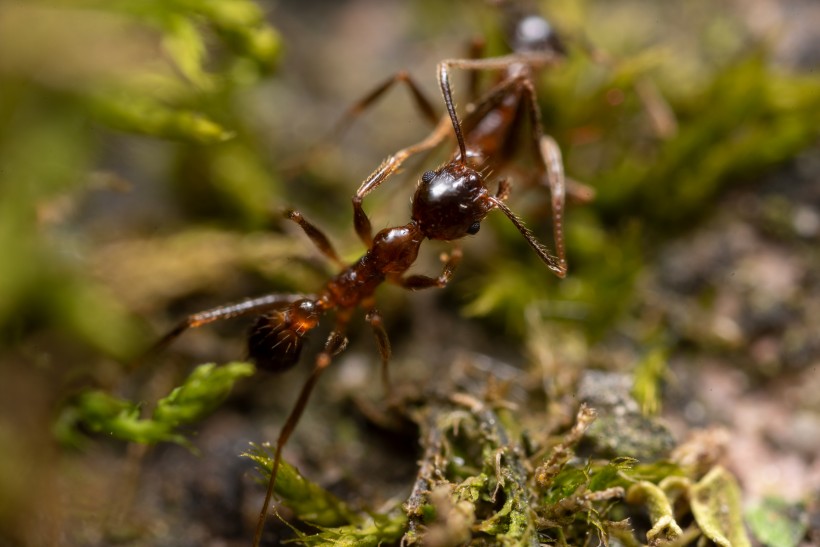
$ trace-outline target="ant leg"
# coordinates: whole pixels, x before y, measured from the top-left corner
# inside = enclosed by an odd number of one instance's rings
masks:
[[[652,130],[659,139],[666,140],[670,139],[678,134],[678,121],[670,105],[661,94],[652,78],[646,75],[638,75],[631,85],[648,116]],[[612,72],[617,72],[620,61],[593,44],[584,34],[575,37],[575,42],[579,44],[584,53],[595,63],[602,66]]]
[[[169,345],[188,329],[195,328],[220,320],[229,319],[254,314],[259,314],[272,310],[283,308],[297,301],[309,297],[302,294],[271,294],[233,304],[224,305],[190,315],[156,342],[146,353],[146,357],[156,354]]]
[[[314,225],[305,219],[301,213],[295,210],[289,209],[284,212],[285,217],[299,225],[299,226],[325,257],[341,268],[347,266],[339,257],[326,235]]]
[[[376,339],[381,359],[381,372],[383,387],[385,398],[390,399],[391,393],[391,387],[389,379],[389,362],[391,354],[391,345],[380,314],[376,308],[370,308],[366,316],[366,319],[372,328]]]
[[[253,542],[254,547],[259,546],[265,522],[274,490],[277,475],[281,460],[282,449],[295,429],[301,417],[313,390],[321,374],[331,362],[333,357],[345,349],[347,342],[344,331],[348,317],[338,317],[335,330],[330,333],[323,350],[317,357],[313,372],[301,389],[296,402],[287,419],[277,439],[273,464],[264,502],[258,520]]]
[[[406,85],[410,93],[415,106],[423,117],[433,126],[437,124],[439,116],[432,103],[413,79],[407,72],[402,70],[387,79],[351,106],[347,110],[331,132],[331,138],[337,138],[345,132],[356,118],[371,106],[397,83],[402,83]]]
[[[497,191],[495,197],[500,200],[504,201],[508,198],[511,191],[511,184],[507,178],[499,180]]]
[[[340,139],[356,119],[368,108],[376,102],[397,83],[402,83],[406,85],[410,93],[414,105],[425,120],[434,126],[439,122],[439,116],[431,101],[427,97],[412,77],[405,71],[400,71],[387,79],[366,95],[349,107],[328,134],[311,147],[304,155],[302,159],[295,161],[284,169],[288,172],[298,172],[305,168],[312,158],[316,157],[327,147],[329,143]]]
[[[401,277],[391,278],[392,281],[409,290],[419,290],[429,288],[444,288],[450,280],[455,269],[461,261],[462,253],[460,248],[455,248],[449,255],[443,254],[441,259],[445,262],[442,273],[436,278],[422,275],[412,275],[405,277]]]
[[[372,245],[372,225],[362,206],[363,197],[358,194],[353,196],[352,201],[354,216],[354,225],[356,233],[365,246],[369,249]]]
[[[427,137],[415,144],[405,148],[390,156],[381,163],[374,172],[370,174],[360,186],[354,197],[354,208],[356,200],[360,200],[378,187],[389,177],[398,170],[405,161],[412,156],[430,150],[439,144],[448,136],[449,130],[449,125],[447,117],[442,117],[435,128]]]

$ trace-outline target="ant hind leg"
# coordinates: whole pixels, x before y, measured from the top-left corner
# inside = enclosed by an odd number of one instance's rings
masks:
[[[332,361],[333,357],[345,349],[347,340],[344,334],[346,318],[338,318],[335,330],[330,333],[323,350],[317,357],[313,371],[301,390],[296,402],[287,419],[277,439],[274,460],[263,506],[259,516],[253,542],[253,547],[259,547],[264,526],[275,487],[277,474],[281,463],[282,450],[295,429],[303,413],[312,392],[321,374]]]
[[[186,331],[192,328],[197,328],[216,321],[256,314],[261,314],[273,310],[283,308],[299,300],[307,298],[305,294],[270,294],[232,304],[223,305],[196,313],[190,315],[163,336],[152,346],[146,352],[137,362],[140,363],[162,351]]]

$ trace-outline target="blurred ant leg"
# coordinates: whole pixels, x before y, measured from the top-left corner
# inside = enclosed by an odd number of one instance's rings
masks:
[[[670,105],[658,90],[653,80],[647,76],[640,76],[635,79],[632,86],[637,96],[648,116],[653,131],[659,139],[666,140],[675,136],[678,131],[678,121]],[[617,71],[619,61],[603,50],[594,45],[584,34],[575,37],[574,41],[579,44],[584,53],[595,63],[600,65],[611,71]]]
[[[634,82],[633,87],[649,117],[651,125],[657,137],[664,140],[668,140],[677,135],[678,131],[678,124],[677,119],[671,107],[664,97],[662,96],[655,83],[650,77],[640,77]]]
[[[347,342],[344,332],[349,314],[337,316],[336,328],[330,333],[323,350],[317,357],[313,372],[302,388],[296,402],[283,427],[276,442],[276,447],[273,464],[264,502],[258,520],[253,542],[254,547],[259,546],[276,481],[278,470],[280,466],[282,450],[296,427],[303,413],[312,392],[321,374],[331,362],[333,357],[345,349]]]
[[[386,399],[390,399],[392,391],[389,379],[389,362],[391,355],[391,345],[386,331],[384,327],[382,318],[377,309],[372,306],[366,314],[366,319],[372,328],[376,339],[381,360],[381,373],[384,393]]]
[[[293,209],[289,209],[284,212],[285,217],[299,225],[299,226],[325,257],[342,269],[347,266],[339,257],[326,235],[314,225],[305,219],[301,213]]]
[[[429,150],[441,143],[449,134],[449,123],[447,118],[443,116],[433,131],[421,141],[403,149],[385,159],[379,166],[361,185],[352,199],[354,214],[354,223],[356,231],[363,243],[369,247],[372,242],[372,226],[367,216],[362,209],[362,201],[364,197],[377,188],[388,178],[397,171],[409,157]]]
[[[332,142],[340,140],[355,120],[366,110],[374,104],[397,83],[402,83],[406,85],[410,93],[414,105],[424,119],[434,126],[437,124],[439,117],[432,103],[413,79],[406,71],[400,71],[383,82],[370,92],[348,108],[330,132],[308,151],[305,158],[295,166],[301,168],[308,163],[309,158],[314,158],[318,155]]]
[[[585,205],[594,201],[596,194],[595,189],[590,186],[565,175],[566,205]],[[526,173],[523,168],[516,166],[507,166],[505,169],[513,172],[522,179],[528,181],[524,186],[536,186],[541,184],[542,173]]]
[[[461,261],[462,256],[462,252],[460,248],[456,248],[451,251],[448,257],[445,253],[442,258],[445,263],[441,274],[436,278],[423,275],[413,275],[402,277],[391,278],[392,281],[409,290],[418,290],[430,288],[444,288],[450,280],[455,269]]]
[[[574,179],[569,177],[565,177],[566,189],[566,195],[567,203],[575,205],[583,205],[588,204],[594,201],[596,196],[596,190],[592,187]]]
[[[331,132],[331,137],[338,138],[348,129],[355,119],[371,106],[397,83],[402,83],[407,86],[415,106],[423,117],[433,126],[437,124],[439,116],[431,102],[409,74],[402,70],[387,79],[362,98],[356,102],[347,110]]]
[[[503,201],[508,199],[509,195],[511,191],[511,184],[507,178],[504,178],[499,181],[497,191],[495,197]]]
[[[169,345],[188,329],[195,328],[217,321],[255,314],[261,314],[265,312],[285,307],[299,300],[307,298],[305,294],[270,294],[237,303],[220,306],[190,315],[156,342],[146,353],[146,357],[157,353]]]
[[[328,134],[311,147],[302,157],[284,168],[285,172],[293,174],[302,171],[309,163],[326,149],[329,143],[339,140],[358,117],[378,100],[397,83],[404,83],[410,92],[413,104],[425,120],[434,126],[438,123],[439,117],[432,103],[413,79],[406,71],[400,71],[383,82],[366,95],[349,107]]]

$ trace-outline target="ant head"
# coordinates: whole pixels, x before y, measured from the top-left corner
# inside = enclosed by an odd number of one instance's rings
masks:
[[[543,52],[552,51],[561,55],[566,55],[566,48],[548,20],[538,15],[527,15],[516,18],[510,33],[510,45],[515,52]]]
[[[427,171],[422,176],[412,201],[412,219],[418,223],[425,237],[438,240],[455,240],[479,232],[481,222],[489,211],[495,207],[481,176],[478,172],[462,163],[456,161],[447,164],[436,171]]]

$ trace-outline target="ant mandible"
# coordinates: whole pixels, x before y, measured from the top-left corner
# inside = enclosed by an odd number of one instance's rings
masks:
[[[531,77],[533,69],[553,63],[558,53],[552,46],[536,48],[536,41],[545,38],[536,36],[513,53],[499,58],[445,60],[438,65],[438,79],[448,113],[426,139],[389,157],[361,186],[353,198],[355,230],[368,251],[351,265],[344,264],[323,232],[294,210],[286,210],[285,217],[298,225],[324,256],[341,268],[316,294],[271,294],[191,314],[156,343],[154,350],[167,346],[187,330],[225,319],[258,314],[248,336],[247,355],[260,369],[279,373],[297,365],[306,335],[319,324],[320,317],[333,310],[336,321],[277,439],[271,474],[253,540],[254,547],[259,545],[281,461],[282,451],[297,425],[320,375],[346,346],[345,330],[356,308],[364,309],[379,349],[383,382],[388,390],[387,368],[391,353],[389,340],[375,303],[374,292],[386,280],[411,291],[447,285],[463,254],[457,246],[445,259],[439,277],[405,274],[415,262],[424,239],[454,241],[477,233],[486,214],[497,208],[506,215],[547,267],[560,277],[566,276],[563,235],[564,180],[560,152],[554,142],[543,131]],[[505,203],[511,187],[507,179],[500,179],[496,193],[490,192],[482,172],[503,165],[508,158],[507,149],[522,106],[528,109],[532,133],[552,196],[552,209],[557,258],[550,253]],[[362,207],[362,199],[383,182],[411,155],[433,148],[447,136],[451,125],[459,148],[449,162],[422,175],[412,200],[411,221],[401,226],[384,229],[373,235],[370,221]],[[449,81],[450,68],[473,70],[503,69],[506,75],[480,100],[472,105],[463,125],[456,114]]]

